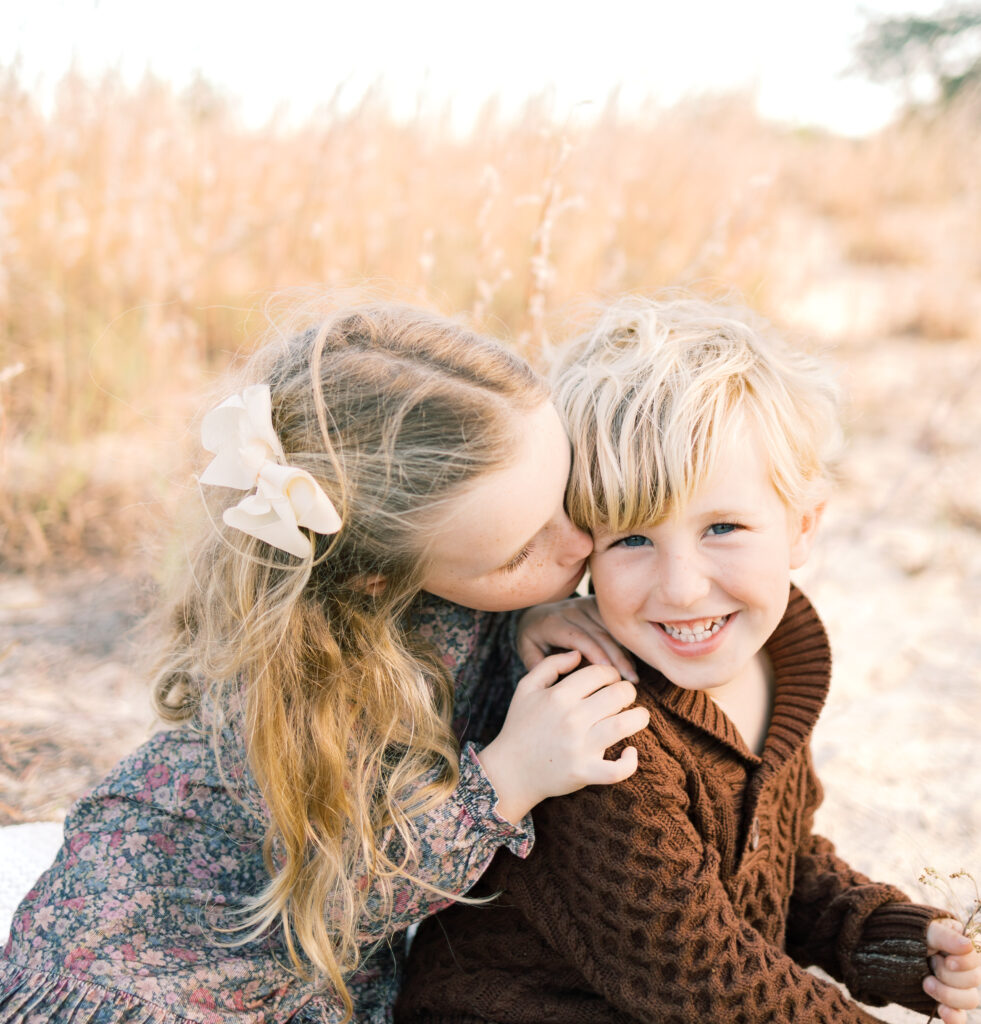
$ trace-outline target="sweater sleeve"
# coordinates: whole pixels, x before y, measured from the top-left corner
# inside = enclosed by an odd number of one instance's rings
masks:
[[[788,914],[787,947],[792,956],[803,965],[815,965],[846,984],[856,999],[874,1006],[894,1002],[924,1014],[932,1013],[936,1005],[922,989],[922,981],[930,971],[927,958],[926,929],[931,920],[948,915],[941,909],[912,903],[901,890],[886,884],[874,883],[839,859],[832,842],[812,832],[814,814],[821,801],[822,792],[808,751],[808,803],[796,863],[794,887]]]
[[[536,811],[537,849],[523,865],[504,857],[504,885],[522,913],[550,946],[577,969],[606,1001],[632,1019],[660,1024],[736,1020],[784,1024],[865,1024],[877,1020],[831,985],[809,973],[764,938],[736,912],[723,883],[717,849],[704,842],[689,816],[688,780],[678,763],[655,748],[632,778],[616,787],[587,789],[570,797],[547,801]]]

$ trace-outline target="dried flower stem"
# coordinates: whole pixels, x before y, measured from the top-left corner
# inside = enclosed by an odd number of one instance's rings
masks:
[[[475,299],[473,305],[473,318],[479,324],[485,319],[498,292],[511,279],[511,271],[504,264],[504,251],[500,245],[495,245],[492,235],[493,212],[501,191],[501,177],[495,166],[487,165],[482,173],[481,184],[486,191],[476,221],[478,236],[477,261],[479,270],[475,286]]]
[[[549,170],[542,194],[539,221],[533,236],[533,250],[530,262],[529,286],[526,303],[526,313],[529,323],[529,329],[522,333],[521,340],[526,351],[534,351],[545,359],[548,355],[548,340],[545,326],[546,296],[552,272],[551,261],[551,236],[557,216],[563,207],[560,174],[572,150],[571,144],[563,138],[558,154]]]

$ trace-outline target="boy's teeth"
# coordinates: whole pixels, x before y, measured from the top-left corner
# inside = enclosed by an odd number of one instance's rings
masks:
[[[696,620],[688,623],[680,624],[661,623],[662,627],[669,636],[687,643],[697,642],[708,638],[718,632],[727,621],[730,616],[726,615],[711,619]]]

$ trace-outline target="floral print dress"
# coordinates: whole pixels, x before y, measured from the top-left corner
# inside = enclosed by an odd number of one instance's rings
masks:
[[[219,768],[209,731],[199,722],[159,733],[121,763],[92,793],[77,802],[66,821],[64,846],[17,910],[0,961],[0,1023],[5,1024],[145,1022],[149,1024],[261,1024],[339,1021],[343,1015],[338,997],[294,976],[279,930],[244,945],[232,945],[226,930],[243,898],[258,893],[267,879],[261,847],[269,818],[245,764],[240,734],[226,727]],[[456,681],[455,726],[461,739],[495,735],[502,724],[518,672],[510,657],[515,616],[476,612],[427,596],[417,608],[412,625],[439,650]],[[423,843],[419,874],[441,888],[462,894],[478,879],[500,846],[526,857],[533,840],[530,816],[517,828],[495,813],[496,797],[470,742],[464,742],[460,762],[460,783],[449,799],[418,823]],[[395,890],[394,917],[363,919],[364,962],[349,982],[358,1024],[389,1022],[399,980],[405,929],[450,902],[403,880]]]

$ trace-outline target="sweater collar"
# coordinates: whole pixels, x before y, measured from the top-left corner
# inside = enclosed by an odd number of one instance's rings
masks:
[[[674,685],[652,667],[641,664],[640,671],[641,684],[662,709],[688,722],[731,748],[743,758],[755,765],[766,764],[776,766],[784,762],[806,743],[827,697],[830,675],[830,651],[824,627],[807,598],[795,586],[791,586],[788,605],[779,625],[765,646],[775,677],[774,706],[762,756],[758,756],[749,750],[733,723],[705,691],[683,689]]]

